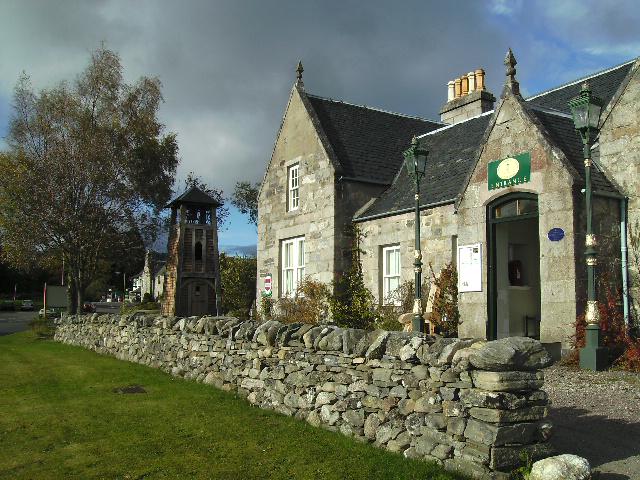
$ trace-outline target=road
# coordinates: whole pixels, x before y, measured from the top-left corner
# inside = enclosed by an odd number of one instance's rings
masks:
[[[119,313],[121,308],[122,304],[121,302],[92,302],[96,309],[96,313]]]
[[[29,322],[37,315],[37,311],[0,311],[0,335],[6,335],[26,330],[29,328]]]
[[[37,316],[38,312],[36,311],[0,311],[0,335],[6,335],[26,330],[29,328],[29,322]],[[122,304],[118,302],[95,302],[94,304],[97,313],[119,313]]]

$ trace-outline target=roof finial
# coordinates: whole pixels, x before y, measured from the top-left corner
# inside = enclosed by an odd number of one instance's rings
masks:
[[[296,70],[296,84],[302,86],[303,86],[303,82],[302,77],[304,69],[302,63],[301,59],[298,63]]]
[[[517,62],[510,47],[509,48],[504,61],[504,64],[506,68],[506,73],[507,79],[505,85],[509,87],[514,94],[519,95],[520,93],[519,88],[519,84],[515,77],[516,73],[515,64],[516,66]]]

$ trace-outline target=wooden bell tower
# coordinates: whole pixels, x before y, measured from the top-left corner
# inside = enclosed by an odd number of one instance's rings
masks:
[[[168,243],[168,255],[166,269],[165,295],[162,304],[162,313],[166,315],[187,316],[221,315],[221,294],[216,210],[220,203],[197,187],[191,187],[166,206],[171,209],[171,222]]]

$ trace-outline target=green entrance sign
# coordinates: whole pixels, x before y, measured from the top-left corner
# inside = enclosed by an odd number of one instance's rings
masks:
[[[531,159],[529,151],[517,155],[500,160],[493,161],[488,163],[488,189],[491,190],[509,187],[529,182],[531,177]]]

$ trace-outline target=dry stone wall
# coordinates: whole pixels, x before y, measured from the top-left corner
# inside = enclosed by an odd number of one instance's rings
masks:
[[[331,325],[282,324],[273,320],[260,324],[227,317],[178,318],[163,316],[93,314],[81,316],[66,316],[58,321],[55,337],[58,341],[81,346],[122,359],[144,364],[187,378],[239,393],[252,403],[377,445],[408,457],[436,461],[449,469],[462,471],[476,478],[508,478],[506,472],[521,464],[520,454],[523,450],[535,459],[549,456],[552,452],[548,440],[552,427],[546,419],[549,399],[543,389],[543,368],[551,364],[551,359],[540,343],[532,339],[516,337],[494,341],[424,337],[412,333],[344,329]]]

